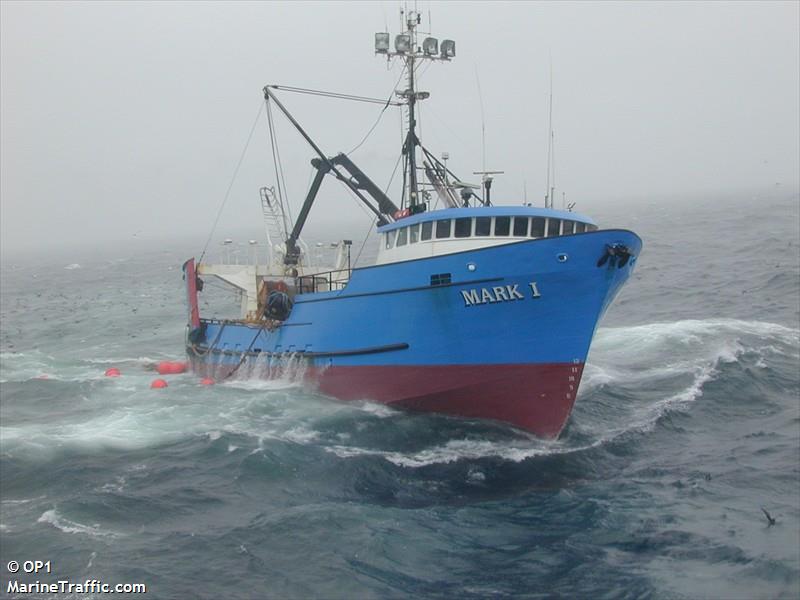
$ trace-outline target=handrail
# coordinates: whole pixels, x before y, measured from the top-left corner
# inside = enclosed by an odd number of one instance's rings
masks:
[[[352,272],[351,268],[335,270],[295,277],[295,286],[297,294],[314,293],[324,291],[338,291],[344,289],[349,282]]]

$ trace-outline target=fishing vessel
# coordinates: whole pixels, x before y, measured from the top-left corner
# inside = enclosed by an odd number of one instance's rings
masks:
[[[297,218],[292,220],[277,167],[275,186],[260,189],[270,256],[261,264],[210,263],[192,258],[183,265],[189,311],[186,344],[191,369],[203,376],[219,379],[234,376],[277,377],[289,364],[299,368],[305,381],[321,393],[342,400],[367,400],[409,410],[442,413],[459,417],[501,421],[547,438],[557,437],[566,424],[575,401],[592,338],[600,318],[633,271],[643,242],[630,230],[601,228],[589,216],[554,207],[552,187],[539,207],[517,200],[510,205],[495,204],[491,195],[494,172],[480,171],[481,184],[468,184],[447,167],[447,156],[437,157],[423,145],[417,133],[417,104],[430,95],[417,89],[416,68],[425,61],[447,62],[455,58],[455,42],[422,35],[420,14],[410,10],[404,14],[405,31],[393,37],[386,31],[375,35],[375,53],[401,65],[406,85],[385,104],[399,106],[408,116],[401,152],[404,183],[396,203],[345,154],[330,156],[321,149],[279,100],[277,92],[300,90],[270,84],[263,89],[274,152],[272,105],[285,116],[314,151],[315,174]],[[373,265],[351,266],[351,241],[339,241],[332,264],[319,266],[300,236],[325,178],[337,180],[373,213],[380,245]],[[200,317],[198,296],[207,277],[215,277],[241,293],[240,315],[227,319]]]

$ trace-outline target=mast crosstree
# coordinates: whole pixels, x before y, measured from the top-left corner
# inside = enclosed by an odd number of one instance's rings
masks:
[[[418,170],[417,149],[421,145],[416,133],[417,119],[417,102],[428,98],[430,93],[416,90],[416,67],[423,61],[450,61],[455,55],[455,41],[448,39],[443,40],[440,46],[438,39],[427,35],[419,45],[418,27],[421,23],[421,14],[417,11],[402,11],[406,30],[394,37],[394,50],[390,48],[391,35],[387,32],[379,32],[375,34],[375,53],[387,56],[387,61],[397,57],[404,61],[407,75],[407,87],[403,90],[397,90],[396,94],[407,107],[408,115],[408,127],[403,146],[406,188],[403,195],[409,199],[407,204],[410,215],[426,210],[424,199],[420,199],[420,188],[418,180]],[[426,173],[433,172],[428,166]],[[438,188],[437,182],[433,182],[434,187]]]

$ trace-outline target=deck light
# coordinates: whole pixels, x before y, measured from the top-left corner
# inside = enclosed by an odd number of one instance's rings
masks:
[[[411,36],[407,34],[400,34],[395,37],[395,48],[397,52],[401,53],[408,52],[411,47]]]
[[[378,53],[386,53],[389,51],[390,43],[390,34],[387,32],[380,32],[375,34],[375,51]]]
[[[443,40],[441,44],[441,58],[451,58],[455,56],[455,42],[452,40]]]
[[[425,55],[430,56],[434,56],[438,54],[438,39],[431,37],[426,37],[423,42],[423,50]]]

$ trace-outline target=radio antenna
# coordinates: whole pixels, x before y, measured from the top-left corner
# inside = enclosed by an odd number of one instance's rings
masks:
[[[550,57],[550,80],[549,103],[549,117],[547,163],[547,183],[545,199],[545,208],[553,208],[553,202],[554,183],[551,189],[551,174],[553,170],[553,164],[554,160],[553,151],[553,132],[552,121],[553,99],[553,78],[552,57]],[[554,172],[553,177],[554,180]]]
[[[475,65],[475,72],[480,104],[481,118],[481,134],[482,156],[482,171],[486,172],[486,153],[485,130],[485,120],[484,107],[482,99],[482,94],[480,82],[477,65]]]

